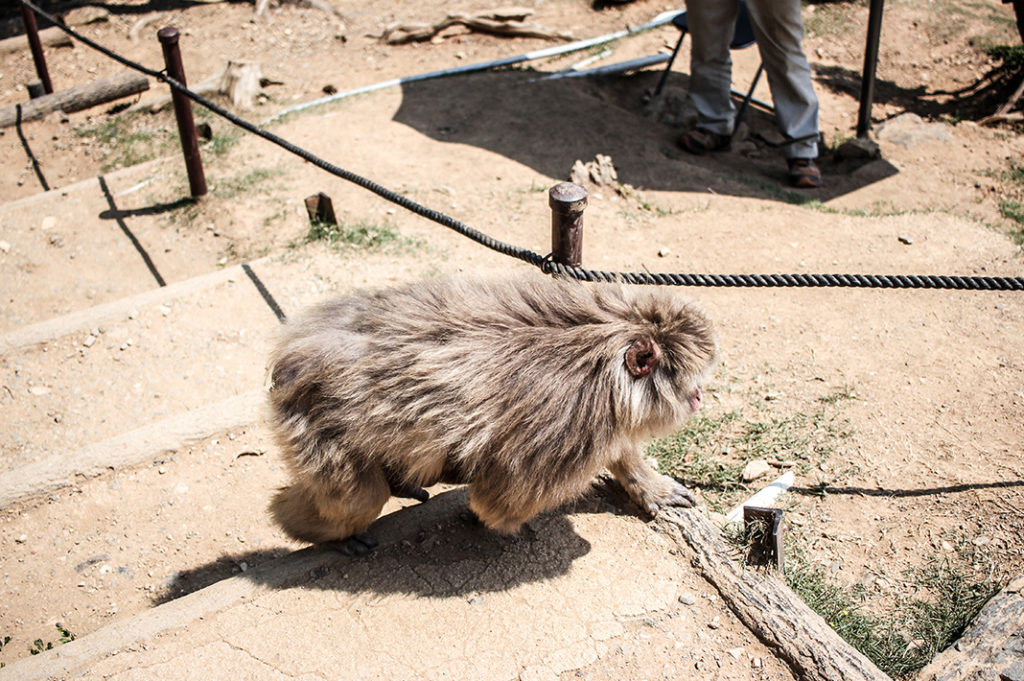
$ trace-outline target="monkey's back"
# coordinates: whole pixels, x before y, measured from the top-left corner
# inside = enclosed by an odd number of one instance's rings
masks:
[[[428,485],[453,474],[466,483],[482,478],[520,480],[515,494],[545,496],[556,490],[584,487],[623,443],[642,434],[633,410],[648,397],[629,394],[621,367],[623,352],[637,334],[657,330],[664,318],[695,313],[691,306],[661,293],[637,293],[620,286],[592,286],[533,277],[498,280],[429,280],[398,288],[361,293],[323,303],[288,325],[272,359],[274,384],[270,397],[278,439],[294,472],[306,475],[328,474],[343,461],[350,466],[380,465],[407,484]],[[707,320],[699,314],[697,328]]]

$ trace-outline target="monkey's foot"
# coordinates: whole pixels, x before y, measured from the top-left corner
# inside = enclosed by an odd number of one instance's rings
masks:
[[[366,555],[369,551],[378,546],[378,541],[370,535],[365,533],[355,534],[345,539],[325,542],[318,544],[322,547],[338,551],[344,555],[353,557]]]

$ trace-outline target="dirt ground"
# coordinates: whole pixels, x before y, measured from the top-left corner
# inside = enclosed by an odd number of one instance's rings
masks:
[[[673,144],[683,122],[688,40],[660,104],[645,101],[660,67],[612,78],[538,81],[536,76],[572,66],[591,52],[535,61],[514,69],[404,84],[294,114],[268,128],[312,152],[496,237],[543,254],[549,250],[546,189],[568,177],[574,161],[611,156],[623,187],[590,186],[583,264],[610,271],[906,273],[1023,276],[1024,258],[1003,209],[1024,193],[1011,174],[1024,149],[1020,126],[977,123],[1005,102],[1016,83],[989,76],[997,65],[984,48],[1019,42],[1010,8],[998,2],[894,0],[885,9],[873,121],[881,158],[841,158],[832,151],[855,134],[867,8],[858,2],[805,5],[806,45],[821,103],[824,187],[803,194],[786,188],[771,114],[755,108],[748,116],[749,131],[732,152],[705,158],[688,157]],[[787,504],[791,527],[812,560],[827,567],[836,583],[863,585],[874,607],[914,593],[906,572],[966,547],[990,559],[1002,575],[1024,572],[1024,299],[1021,294],[835,289],[686,289],[683,293],[704,303],[719,327],[724,357],[707,404],[709,419],[738,410],[746,420],[784,420],[821,411],[842,424],[842,434],[818,428],[813,437],[830,445],[826,456],[801,469]],[[317,263],[311,299],[358,284],[380,285],[415,276],[493,271],[494,260],[430,223],[202,113],[227,151],[203,145],[211,194],[197,205],[179,205],[188,188],[175,158],[171,113],[133,116],[95,109],[7,128],[0,137],[0,201],[14,201],[154,157],[171,157],[117,207],[150,211],[166,266],[181,279],[263,256]],[[163,68],[155,31],[164,24],[179,27],[186,71],[195,83],[235,58],[254,60],[268,80],[254,109],[238,113],[257,122],[299,103],[387,80],[522,54],[556,44],[542,39],[499,37],[453,28],[426,42],[386,46],[378,38],[391,22],[437,22],[449,12],[494,9],[481,0],[427,3],[331,1],[338,14],[294,3],[272,4],[265,18],[255,18],[250,2],[124,1],[84,5],[107,10],[103,20],[77,25],[84,35],[150,68]],[[47,573],[32,562],[22,537],[42,536],[51,553],[88,539],[162,546],[126,570],[149,574],[120,602],[96,603],[70,620],[80,636],[122,613],[168,597],[168,588],[192,589],[165,554],[223,550],[223,540],[209,531],[215,509],[206,503],[198,516],[171,503],[191,487],[215,495],[243,494],[252,467],[264,482],[280,478],[269,457],[237,457],[253,434],[241,431],[151,468],[114,474],[92,488],[106,491],[75,512],[84,534],[76,538],[44,502],[3,511],[8,555],[2,566],[6,596],[24,604]],[[581,40],[642,24],[674,5],[644,0],[598,8],[582,0],[530,0],[531,21]],[[321,243],[299,245],[309,227],[301,200],[320,190],[332,196],[341,222],[382,227],[402,239],[385,256],[333,251]],[[49,70],[58,90],[117,72],[122,68],[85,46],[48,49]],[[234,507],[236,548],[202,582],[288,550],[281,537],[254,539],[250,504]],[[616,42],[597,65],[648,55],[674,44],[677,32],[663,26]],[[24,101],[34,70],[27,50],[5,57],[0,70],[0,107]],[[31,440],[33,413],[13,401],[17,368],[5,361],[4,419],[19,439]],[[99,591],[123,575],[109,561],[83,559],[77,589]],[[89,399],[90,436],[109,436],[121,408],[113,400]],[[128,534],[112,528],[132,521],[115,504],[119,497],[171,519]],[[36,638],[42,619],[0,608],[0,633]],[[4,329],[68,310],[22,311],[14,291],[3,290]],[[736,82],[742,88],[758,65],[756,50],[734,52]],[[778,442],[771,475],[742,489],[752,491],[802,456]],[[181,376],[146,375],[147,394],[180,389]],[[103,302],[104,290],[85,295],[71,284],[64,293],[72,308]],[[38,439],[46,448],[68,446],[69,435],[49,430]],[[27,451],[5,437],[3,470]],[[246,353],[227,360],[236,374],[255,361]],[[173,549],[174,528],[185,526],[193,541]],[[3,226],[1,259],[19,257]],[[724,447],[720,458],[735,463],[739,448]],[[143,19],[151,19],[135,42],[129,34]],[[264,341],[254,341],[245,352],[264,352]],[[0,661],[25,655],[3,649]],[[176,486],[158,483],[169,470]],[[763,82],[755,96],[771,100]]]

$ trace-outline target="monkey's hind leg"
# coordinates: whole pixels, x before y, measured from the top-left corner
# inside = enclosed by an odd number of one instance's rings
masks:
[[[477,520],[491,530],[506,534],[516,533],[524,523],[549,507],[558,504],[545,504],[538,501],[519,498],[514,500],[508,498],[508,492],[502,490],[502,485],[493,485],[486,481],[477,479],[470,485],[469,494],[470,511],[475,515]]]
[[[281,489],[272,501],[270,509],[274,518],[287,534],[298,540],[327,545],[349,555],[363,555],[375,546],[377,541],[363,533],[377,517],[391,494],[386,478],[378,468],[363,471],[344,482],[312,476],[304,476],[295,480],[292,485]]]
[[[696,499],[691,491],[675,480],[652,469],[643,459],[638,450],[631,450],[609,466],[609,470],[625,489],[631,498],[647,513],[655,516],[660,509],[674,506],[683,507],[693,507],[696,503]]]

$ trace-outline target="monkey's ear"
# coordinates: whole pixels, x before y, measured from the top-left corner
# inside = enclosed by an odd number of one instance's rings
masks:
[[[660,360],[662,352],[659,346],[653,339],[643,338],[635,341],[627,350],[625,356],[625,365],[630,374],[636,377],[648,376]]]

